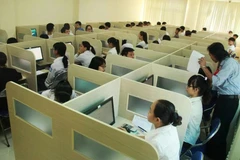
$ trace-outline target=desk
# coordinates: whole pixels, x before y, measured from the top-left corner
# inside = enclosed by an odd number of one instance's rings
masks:
[[[44,74],[49,72],[49,70],[45,69],[40,70],[36,71],[36,75],[38,76],[39,75]]]

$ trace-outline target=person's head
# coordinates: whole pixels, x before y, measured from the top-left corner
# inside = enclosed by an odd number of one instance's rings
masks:
[[[201,67],[198,72],[198,74],[203,75],[201,76],[207,77],[205,73]],[[210,67],[208,66],[205,67],[210,71],[211,74],[212,72],[212,71]]]
[[[100,29],[105,29],[105,26],[104,25],[100,25],[99,28]]]
[[[91,25],[86,25],[85,30],[87,32],[93,32],[93,29]]]
[[[162,22],[162,25],[166,25],[167,23],[166,22]]]
[[[164,26],[163,26],[159,29],[165,31],[166,31],[166,27]]]
[[[0,52],[0,67],[5,67],[7,62],[7,56],[2,52]]]
[[[166,126],[172,124],[173,126],[177,126],[182,124],[182,117],[178,115],[175,109],[175,105],[170,102],[166,100],[158,100],[153,103],[152,104],[148,113],[148,121],[152,123],[155,127],[156,128],[163,127],[161,126]]]
[[[185,28],[184,26],[180,26],[180,31],[183,32],[184,32]]]
[[[138,27],[143,27],[143,22],[139,22],[138,25]]]
[[[60,103],[64,103],[70,100],[71,98],[72,92],[72,88],[68,81],[63,81],[59,82],[54,90],[55,100],[56,101]]]
[[[105,25],[105,29],[109,29],[111,27],[111,23],[110,22],[106,22]]]
[[[148,40],[147,33],[143,31],[140,31],[139,35],[139,39],[142,41],[145,41],[146,44],[148,44]]]
[[[205,27],[201,29],[204,31],[207,31],[207,28]]]
[[[158,40],[155,40],[151,43],[159,44]]]
[[[46,39],[49,39],[48,35],[46,34],[42,34],[41,33],[40,38]]]
[[[80,21],[76,21],[75,24],[75,28],[76,30],[82,27],[80,26],[82,25]]]
[[[145,20],[143,23],[144,26],[147,26],[148,24],[147,20],[146,22]]]
[[[192,33],[196,34],[198,32],[196,30],[192,30]]]
[[[122,40],[122,45],[126,44],[127,42],[127,40],[125,39]]]
[[[239,37],[237,36],[239,35],[235,34],[234,33],[233,38],[235,38],[235,40]]]
[[[117,51],[118,55],[120,51],[119,40],[113,37],[112,37],[107,40],[107,41],[110,48],[114,48],[115,47]]]
[[[143,46],[141,45],[137,45],[136,48],[140,48],[143,49]]]
[[[166,40],[171,41],[171,39],[169,35],[164,35],[162,39],[162,40]]]
[[[149,26],[151,26],[151,22],[148,21],[147,24]]]
[[[49,33],[53,32],[54,28],[54,24],[52,23],[48,23],[46,26],[46,28],[47,32],[51,32]]]
[[[134,22],[131,22],[131,25],[132,27],[136,25],[135,24]]]
[[[16,38],[12,37],[7,39],[7,44],[18,43],[18,40]]]
[[[126,24],[126,27],[133,27],[129,24]]]
[[[122,50],[121,55],[123,56],[131,58],[134,58],[134,49],[126,47]]]
[[[161,25],[161,22],[157,22],[157,25]]]
[[[216,43],[212,43],[210,46],[209,45],[207,49],[209,53],[209,55],[211,58],[215,63],[223,61],[225,58],[229,57],[229,55],[227,51],[225,50],[223,45],[219,42],[214,42]]]
[[[229,46],[234,45],[235,41],[235,38],[231,37],[228,39],[228,45],[231,45]]]
[[[68,28],[62,27],[61,32],[62,33],[66,34],[70,34],[70,30],[66,29]]]
[[[61,42],[58,42],[53,45],[53,51],[55,56],[56,54],[56,57],[63,57],[62,61],[65,69],[66,68],[68,67],[68,59],[65,54],[66,52],[66,47],[65,43]]]
[[[62,27],[64,27],[68,30],[70,30],[70,24],[68,23],[64,23],[64,26]]]
[[[93,45],[92,47],[90,43],[86,41],[81,41],[83,42],[79,45],[79,49],[80,53],[84,53],[86,51],[91,51],[95,56],[96,53],[94,48]]]
[[[185,36],[191,37],[191,32],[192,31],[188,30],[185,32]]]
[[[227,32],[231,35],[234,33],[231,31]]]
[[[90,63],[89,68],[90,68],[104,72],[105,72],[106,64],[106,62],[102,57],[96,56],[93,58],[92,59]]]
[[[211,96],[210,92],[210,88],[208,80],[204,76],[200,75],[195,75],[191,77],[190,78],[188,81],[187,88],[186,90],[189,96],[193,98],[194,97],[198,97],[202,96],[203,105],[204,104],[208,104],[208,103],[210,100]]]

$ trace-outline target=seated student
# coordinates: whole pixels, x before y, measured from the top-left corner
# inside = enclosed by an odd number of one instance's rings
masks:
[[[181,125],[182,123],[182,117],[177,114],[174,104],[166,100],[156,100],[151,106],[147,117],[148,121],[154,125],[155,129],[154,129],[149,132],[144,136],[139,136],[142,138],[146,140],[146,142],[150,143],[156,150],[159,156],[159,160],[179,160],[179,157],[180,143],[176,126]],[[119,129],[126,131],[125,129],[121,128]]]
[[[89,65],[93,57],[95,57],[96,52],[95,51],[94,47],[90,45],[90,43],[86,41],[82,41],[82,44],[79,45],[79,49],[77,54],[75,54],[74,59],[74,63],[79,64],[79,63],[86,67],[89,67]]]
[[[108,52],[108,54],[115,54],[115,55],[119,54],[120,50],[119,45],[119,40],[113,37],[112,37],[107,40],[109,48],[111,48]]]
[[[49,39],[52,38],[53,38],[54,24],[52,23],[48,23],[46,26],[46,30],[48,31],[44,32],[48,35]]]
[[[144,49],[148,48],[148,40],[147,33],[143,31],[140,31],[139,36],[138,35],[140,42],[136,45],[139,45],[143,47]]]
[[[167,23],[166,22],[162,22],[162,25],[166,25]]]
[[[86,25],[85,30],[87,32],[93,32],[93,29],[91,25]]]
[[[165,31],[165,35],[169,35],[169,34],[166,30],[166,28],[167,27],[163,26],[159,29]]]
[[[64,103],[70,100],[71,99],[73,99],[77,97],[76,93],[75,92],[72,88],[68,81],[64,80],[62,81],[60,81],[55,87],[55,88],[47,90],[42,92],[41,95],[48,98],[52,100],[54,100],[60,103]]]
[[[235,58],[236,54],[235,53],[235,45],[234,47],[235,39],[232,37],[228,39],[228,46],[229,44],[227,51],[231,56],[231,57]]]
[[[233,36],[233,32],[231,31],[228,32],[230,38],[231,37]]]
[[[196,34],[198,32],[196,30],[192,30],[192,32],[190,32]]]
[[[185,32],[185,36],[190,37],[191,37],[191,31],[188,30]]]
[[[125,39],[122,40],[122,45],[126,44],[127,42],[127,40]]]
[[[55,78],[60,77],[62,76],[60,75],[65,75],[67,71],[68,65],[68,59],[65,54],[66,52],[66,47],[65,43],[61,42],[58,42],[53,45],[53,52],[56,57],[56,58],[51,65],[48,75],[45,81],[45,85],[46,87],[51,89],[55,87],[58,83],[59,81],[64,80],[65,80],[66,77],[63,76],[62,78],[58,79]]]
[[[18,40],[16,38],[12,37],[7,39],[7,44],[18,43]]]
[[[180,28],[176,28],[174,38],[179,38]]]
[[[148,22],[146,21],[144,21],[143,24],[143,26],[148,26]]]
[[[126,47],[122,50],[121,55],[123,56],[131,58],[134,58],[134,49],[132,48]]]
[[[137,26],[138,27],[143,27],[143,23],[141,22],[139,22]]]
[[[184,36],[185,34],[185,27],[184,26],[180,26],[180,35]]]
[[[74,26],[75,28],[75,33],[77,30],[84,31],[84,29],[80,26],[82,25],[80,21],[76,21]]]
[[[155,40],[151,43],[160,44],[158,40]]]
[[[70,30],[69,30],[64,27],[62,27],[61,32],[62,33],[70,35]]]
[[[140,48],[142,49],[144,48],[140,45],[137,45],[136,48]]]
[[[157,25],[161,25],[161,22],[157,22]]]
[[[132,27],[131,24],[126,24],[125,28],[126,27],[131,28]]]
[[[46,34],[42,34],[41,33],[40,38],[46,39],[49,39],[48,35]]]
[[[105,29],[105,26],[104,25],[100,25],[99,28],[100,29]]]
[[[105,24],[105,28],[107,31],[110,27],[111,29],[111,23],[110,22],[106,22]]]
[[[236,41],[238,37],[238,35],[236,34],[234,34],[233,37],[235,40],[234,46],[236,47]]]
[[[66,28],[68,34],[69,32],[69,35],[74,35],[70,29],[70,24],[69,23],[65,23],[64,26],[64,28]]]
[[[203,30],[201,31],[207,31],[207,28],[205,27],[201,29]]]
[[[105,72],[106,64],[106,60],[105,62],[104,58],[97,56],[96,56],[93,58],[92,59],[90,63],[89,68],[97,70],[103,72]]]
[[[171,39],[169,35],[164,35],[162,39],[163,40],[171,41]]]
[[[148,21],[147,24],[147,26],[151,26],[151,22]]]
[[[131,22],[131,26],[134,27],[135,25],[135,23],[133,22]]]
[[[4,54],[6,53],[0,52],[0,78],[1,76],[0,81],[0,97],[6,97],[6,93],[5,90],[7,82],[11,81],[16,82],[18,82],[22,77],[21,73],[17,72],[16,70],[11,68],[7,68],[6,64],[7,62],[7,56]]]
[[[201,75],[193,75],[188,81],[187,88],[186,90],[190,98],[190,100],[192,104],[192,111],[190,114],[190,119],[188,124],[187,129],[184,140],[183,146],[184,150],[187,149],[193,145],[195,145],[196,142],[199,137],[200,133],[200,126],[202,119],[203,112],[203,108],[202,104],[208,104],[210,100],[211,96],[209,84],[210,84],[206,78],[205,80],[205,77]]]

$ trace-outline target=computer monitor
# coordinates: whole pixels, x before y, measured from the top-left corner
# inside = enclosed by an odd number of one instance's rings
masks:
[[[142,83],[143,83],[153,86],[154,84],[154,75],[150,75],[150,76],[143,80]]]
[[[89,109],[82,113],[89,115],[87,116],[89,116],[99,120],[100,121],[101,121],[108,124],[113,125],[115,123],[114,106],[113,101],[113,97],[110,97],[110,98],[102,102],[102,103],[91,106]]]
[[[26,50],[30,51],[34,54],[35,58],[36,61],[40,61],[43,60],[43,55],[42,51],[41,46],[38,46],[34,47],[26,48]]]
[[[72,42],[66,42],[64,43],[72,45]]]
[[[32,36],[38,37],[37,36],[37,32],[36,28],[31,28],[31,32]]]
[[[102,44],[102,47],[109,48],[107,41],[103,40],[101,40]]]

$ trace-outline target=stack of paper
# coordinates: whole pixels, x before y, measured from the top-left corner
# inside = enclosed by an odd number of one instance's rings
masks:
[[[193,73],[198,74],[199,68],[200,70],[199,59],[206,56],[204,56],[204,55],[194,50],[193,51],[190,57],[187,68],[188,71]]]

